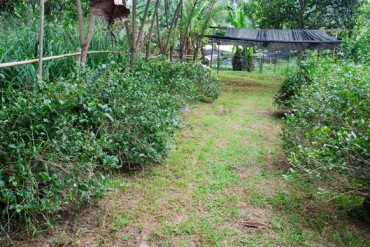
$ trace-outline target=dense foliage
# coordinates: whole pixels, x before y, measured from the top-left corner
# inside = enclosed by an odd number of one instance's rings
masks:
[[[324,61],[315,66],[315,72],[310,77],[311,83],[302,85],[298,92],[298,96],[288,103],[293,105],[293,112],[287,115],[287,122],[283,132],[284,146],[289,156],[290,163],[300,172],[308,174],[315,178],[322,178],[335,188],[358,195],[369,196],[370,190],[370,128],[369,111],[370,99],[370,70],[369,65],[340,64],[338,65],[329,61]]]
[[[370,2],[363,5],[361,9],[360,15],[356,23],[354,30],[345,33],[342,46],[342,50],[346,59],[347,60],[351,60],[357,63],[370,63],[370,45],[369,47],[370,41]]]
[[[181,118],[180,109],[186,104],[200,100],[212,100],[218,96],[218,81],[210,76],[210,71],[197,64],[173,64],[166,62],[139,63],[135,71],[121,69],[122,65],[115,64],[103,65],[96,71],[83,70],[76,74],[75,78],[67,81],[63,80],[53,83],[42,83],[30,90],[26,88],[15,89],[10,88],[2,93],[1,100],[0,123],[0,193],[1,227],[17,218],[26,221],[30,227],[34,225],[40,215],[46,216],[92,200],[103,192],[107,174],[114,169],[126,168],[134,164],[142,164],[161,161],[166,155],[170,139],[179,127]]]
[[[282,82],[281,86],[274,98],[274,104],[280,108],[285,109],[283,108],[288,108],[292,107],[296,97],[299,93],[302,86],[312,83],[312,78],[315,72],[315,64],[318,63],[314,60],[302,60],[298,62],[298,66],[296,71],[290,72],[287,76]]]
[[[250,19],[254,26],[262,28],[285,28],[294,29],[305,28],[309,29],[326,28],[348,28],[350,29],[354,27],[359,7],[366,1],[362,0],[319,0],[321,1],[313,0],[250,0],[245,5],[245,12]]]
[[[0,35],[0,63],[5,62],[20,61],[37,58],[38,42],[38,28],[37,19],[30,20],[28,26],[22,25],[22,20],[10,18],[7,22],[2,23]],[[79,40],[75,38],[75,31],[73,27],[66,24],[65,28],[60,29],[60,24],[53,22],[49,22],[45,27],[44,56],[49,56],[65,54],[73,52],[77,52],[79,45]],[[0,85],[5,88],[7,85],[30,86],[37,80],[37,63],[23,66],[4,68],[0,69]],[[46,80],[54,81],[60,78],[68,78],[70,74],[76,72],[76,57],[67,58],[45,62],[44,71],[44,76]],[[91,50],[99,51],[102,50],[125,50],[125,45],[122,41],[117,45],[112,45],[111,39],[102,28],[97,28],[91,44]],[[94,68],[103,63],[107,63],[112,60],[118,60],[118,54],[95,54],[89,57],[89,66]],[[16,33],[13,31],[18,26]],[[102,27],[101,23],[97,24]]]

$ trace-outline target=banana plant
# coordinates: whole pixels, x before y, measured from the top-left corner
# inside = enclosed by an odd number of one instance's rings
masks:
[[[247,19],[245,15],[243,6],[237,6],[233,7],[229,6],[229,10],[230,10],[228,14],[229,20],[231,21],[231,25],[236,28],[246,28],[248,25],[249,24]]]
[[[233,70],[241,71],[242,70],[246,70],[250,72],[254,70],[254,47],[245,47],[241,48],[237,45],[233,46],[233,51],[234,55],[232,60]],[[233,6],[229,6],[229,11],[228,15],[231,25],[235,28],[246,28],[250,26],[248,19],[244,11],[243,5],[238,6],[237,4]]]

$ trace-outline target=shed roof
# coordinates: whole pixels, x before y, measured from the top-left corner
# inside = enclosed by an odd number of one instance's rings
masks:
[[[272,51],[281,51],[296,50],[315,49],[319,50],[328,49],[334,49],[342,42],[331,37],[323,30],[287,30],[265,29],[251,29],[247,28],[243,29],[231,28],[227,28],[226,34],[224,36],[216,35],[206,35],[213,40],[221,42],[221,44],[233,44],[247,46],[255,46]]]

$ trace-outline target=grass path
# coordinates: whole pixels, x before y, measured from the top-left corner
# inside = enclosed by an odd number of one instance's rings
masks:
[[[113,191],[93,208],[61,226],[50,241],[56,245],[85,246],[275,246],[322,245],[332,245],[316,234],[314,230],[308,230],[301,226],[300,221],[294,213],[283,213],[275,208],[288,203],[285,192],[286,186],[278,168],[282,162],[281,145],[279,134],[281,122],[275,115],[272,105],[272,97],[278,86],[278,78],[269,75],[269,80],[258,74],[246,79],[245,74],[225,72],[220,75],[221,80],[226,82],[221,97],[213,103],[199,105],[185,114],[185,128],[179,132],[168,160],[163,164],[147,167],[143,171],[117,178]],[[265,229],[254,229],[246,226],[249,222],[265,224]]]

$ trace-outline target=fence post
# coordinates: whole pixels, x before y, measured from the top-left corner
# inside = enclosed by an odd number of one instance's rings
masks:
[[[45,0],[40,0],[40,14],[39,33],[39,52],[38,57],[39,55],[38,62],[38,72],[39,82],[42,82],[43,78],[43,49],[44,23],[44,8]]]
[[[218,48],[218,56],[217,71],[217,75],[219,73],[220,65],[220,46],[221,42],[219,41],[217,42]]]

